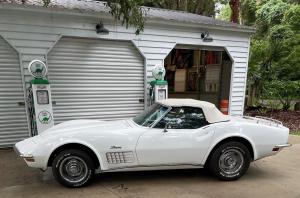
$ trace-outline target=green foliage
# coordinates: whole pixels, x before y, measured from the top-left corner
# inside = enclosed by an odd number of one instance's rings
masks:
[[[249,61],[249,68],[248,72],[250,83],[254,84],[259,85],[260,82],[263,76],[265,70],[264,67],[266,61],[265,57],[269,57],[270,47],[269,42],[266,40],[261,39],[263,40],[252,39],[251,44],[251,49]]]
[[[140,6],[144,3],[144,0],[125,0],[127,1],[121,0],[108,0],[105,4],[106,6],[110,8],[110,12],[113,17],[117,20],[120,20],[122,23],[122,25],[125,25],[127,29],[130,25],[136,28],[136,32],[134,33],[139,34],[144,29],[145,17],[146,13],[146,9]]]
[[[287,10],[285,14],[283,19],[283,23],[288,24],[292,27],[290,28],[296,31],[299,31],[300,27],[300,6],[298,5],[292,5],[289,10]]]
[[[48,7],[51,2],[51,0],[43,0],[43,4],[45,4],[42,6],[47,7]]]
[[[263,93],[266,98],[273,99],[279,99],[282,105],[284,110],[288,110],[290,107],[292,99],[295,99],[300,97],[300,81],[286,81],[275,80],[268,82],[265,84]]]
[[[269,37],[271,42],[281,42],[285,40],[293,38],[294,34],[294,33],[289,26],[290,25],[283,25],[279,24],[281,25],[276,25],[270,28]]]
[[[276,76],[278,79],[287,80],[299,80],[300,78],[300,47],[299,43],[300,39],[298,34],[298,38],[294,40],[298,41],[298,45],[297,43],[290,51],[289,50],[287,55],[282,57],[274,66],[274,70],[276,71]]]
[[[256,0],[242,0],[240,4],[240,19],[242,24],[247,25],[254,25],[256,19],[255,14],[256,16]]]
[[[230,21],[231,19],[231,9],[229,4],[228,3],[220,10],[220,14],[216,17],[219,19],[226,21]]]
[[[136,30],[136,35],[143,31],[145,22],[145,17],[147,13],[147,8],[141,6],[155,7],[176,10],[184,11],[208,16],[214,16],[215,12],[215,4],[216,0],[206,1],[208,0],[125,0],[127,1],[121,0],[106,0],[105,4],[110,10],[111,15],[117,20],[121,21],[122,25],[125,25],[127,29],[129,26],[133,26]],[[50,0],[43,0],[48,1]]]
[[[300,81],[300,37],[299,33],[300,19],[300,9],[298,4],[294,4],[289,1],[279,0],[262,0],[257,8],[256,15],[256,23],[257,32],[253,37],[251,43],[251,47],[249,63],[248,82],[250,95],[257,98],[274,99],[280,100],[284,109],[289,108],[292,99],[299,99],[300,97],[299,93],[300,89],[299,85]],[[256,101],[258,100],[252,99],[250,101]]]
[[[271,27],[277,24],[281,24],[285,13],[289,8],[289,4],[284,2],[281,0],[269,0],[264,4],[260,5],[260,6],[256,12],[256,23],[258,32],[261,36],[267,33]]]

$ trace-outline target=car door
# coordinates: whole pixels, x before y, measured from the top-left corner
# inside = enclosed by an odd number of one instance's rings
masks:
[[[140,165],[151,165],[155,166],[172,165],[201,165],[202,160],[208,149],[214,132],[214,127],[207,122],[202,109],[191,107],[173,107],[166,115],[151,128],[141,135],[137,143],[136,150],[137,155]]]

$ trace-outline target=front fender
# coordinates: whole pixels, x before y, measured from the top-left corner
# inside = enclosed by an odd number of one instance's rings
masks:
[[[85,146],[93,151],[97,157],[100,165],[100,169],[103,163],[103,159],[102,158],[95,147],[91,144],[85,141],[80,140],[76,139],[64,139],[63,141],[61,137],[60,141],[59,141],[55,143],[51,146],[50,152],[48,152],[45,158],[45,161],[44,166],[47,167],[50,157],[53,152],[60,147],[64,146],[68,144],[79,144]]]

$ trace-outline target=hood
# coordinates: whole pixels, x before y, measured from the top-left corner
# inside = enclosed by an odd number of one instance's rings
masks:
[[[76,133],[92,131],[99,131],[97,132],[106,131],[110,131],[129,128],[131,127],[128,120],[107,121],[91,120],[71,120],[73,121],[69,121],[61,123],[45,131],[40,134],[42,136],[58,134],[64,135],[62,134]]]

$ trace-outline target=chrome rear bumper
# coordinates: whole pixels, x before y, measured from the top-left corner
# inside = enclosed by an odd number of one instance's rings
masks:
[[[283,148],[292,146],[293,145],[288,143],[286,144],[275,145],[275,148]]]
[[[281,151],[283,148],[292,146],[292,145],[288,143],[286,144],[275,145],[272,150],[272,151],[277,152]]]

